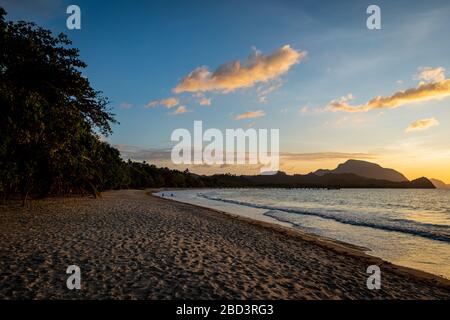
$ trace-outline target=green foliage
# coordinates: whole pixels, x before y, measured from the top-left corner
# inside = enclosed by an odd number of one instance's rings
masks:
[[[201,178],[191,175],[188,171],[182,172],[165,168],[160,169],[145,163],[124,162],[121,158],[118,150],[100,140],[96,133],[107,135],[111,132],[111,124],[115,122],[114,118],[107,108],[108,100],[90,86],[89,80],[82,75],[82,69],[87,66],[79,57],[78,50],[71,47],[71,41],[64,35],[53,36],[51,32],[31,23],[21,22],[9,22],[5,20],[6,13],[0,6],[0,193],[4,195],[19,194],[26,198],[29,194],[35,196],[45,196],[49,194],[90,193],[96,195],[103,190],[120,188],[179,187],[204,186]]]
[[[5,22],[5,10],[0,9],[0,106],[1,110],[0,127],[0,191],[5,194],[14,193],[28,194],[35,193],[42,195],[75,191],[87,191],[95,193],[103,185],[105,169],[96,166],[102,157],[108,159],[118,155],[96,137],[94,131],[100,132],[106,135],[111,132],[110,124],[115,122],[113,116],[107,109],[108,100],[90,86],[88,79],[82,76],[81,69],[86,66],[78,57],[78,51],[70,47],[71,43],[64,35],[53,36],[50,31],[38,27],[32,23],[20,22]],[[118,159],[111,165],[117,165]]]

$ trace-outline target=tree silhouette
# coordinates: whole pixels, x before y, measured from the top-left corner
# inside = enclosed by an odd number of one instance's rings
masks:
[[[0,145],[1,181],[0,190],[6,193],[19,192],[25,197],[31,192],[37,192],[42,195],[76,187],[88,190],[95,193],[95,170],[92,165],[97,161],[91,156],[100,149],[108,149],[100,143],[95,135],[95,130],[106,135],[111,132],[110,124],[116,121],[107,109],[108,100],[90,86],[88,79],[83,76],[81,70],[87,66],[79,58],[78,50],[71,47],[71,41],[63,34],[55,36],[49,31],[27,22],[5,22],[6,12],[0,7],[0,104],[2,116],[0,120]]]
[[[90,193],[96,196],[101,190],[121,188],[171,187],[204,186],[202,178],[191,175],[188,171],[182,172],[165,168],[158,168],[147,163],[125,162],[121,159],[120,152],[107,143],[100,140],[97,133],[107,135],[111,133],[111,124],[116,122],[108,107],[108,101],[100,92],[93,89],[87,78],[82,75],[82,71],[87,65],[79,59],[79,51],[71,46],[71,41],[63,34],[55,36],[49,31],[27,22],[6,22],[6,11],[0,7],[0,192],[5,199],[12,194],[21,194],[24,200],[30,195],[43,197],[49,194]]]

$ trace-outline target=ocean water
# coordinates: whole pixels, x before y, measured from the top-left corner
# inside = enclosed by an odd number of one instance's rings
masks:
[[[204,206],[255,219],[300,229],[306,232],[338,240],[367,248],[367,253],[379,257],[396,264],[414,268],[450,278],[450,190],[366,189],[318,190],[295,189],[212,189],[208,190],[188,190],[165,192],[164,196],[180,201]]]

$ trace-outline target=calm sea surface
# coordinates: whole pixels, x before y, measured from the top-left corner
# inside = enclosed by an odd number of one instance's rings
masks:
[[[164,196],[180,201],[201,205],[260,220],[277,223],[299,229],[304,231],[368,248],[367,253],[397,264],[422,270],[450,278],[450,190],[367,189],[315,190],[293,189],[212,189],[210,190],[189,190],[165,192]]]

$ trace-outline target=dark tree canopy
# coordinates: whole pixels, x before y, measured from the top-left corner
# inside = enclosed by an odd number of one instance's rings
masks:
[[[167,169],[159,169],[154,166],[143,163],[125,162],[121,159],[119,151],[100,139],[96,133],[107,135],[111,132],[111,124],[115,122],[113,115],[108,111],[108,101],[100,92],[93,89],[87,78],[82,75],[82,69],[87,66],[79,57],[78,49],[71,47],[71,41],[63,34],[55,36],[49,31],[27,22],[6,22],[6,13],[0,6],[0,193],[6,197],[11,194],[21,194],[25,199],[28,194],[44,196],[50,194],[89,192],[95,194],[102,190],[115,188],[168,186],[179,187],[202,185],[200,179],[189,174]]]
[[[0,127],[0,143],[1,183],[0,187],[3,192],[18,192],[25,194],[36,192],[43,194],[66,191],[72,188],[77,188],[93,190],[94,173],[91,163],[95,162],[93,156],[97,153],[108,152],[109,146],[99,141],[94,132],[111,133],[110,124],[116,121],[107,109],[108,100],[92,88],[87,78],[82,75],[81,70],[87,66],[79,59],[78,50],[70,47],[72,43],[63,35],[53,36],[51,32],[28,22],[5,22],[5,11],[1,8],[0,15],[0,106],[1,110]]]

